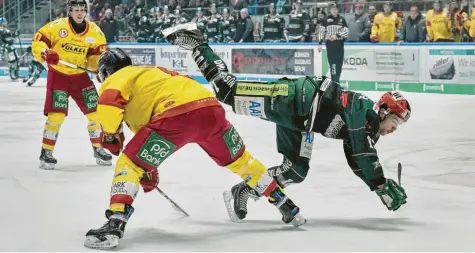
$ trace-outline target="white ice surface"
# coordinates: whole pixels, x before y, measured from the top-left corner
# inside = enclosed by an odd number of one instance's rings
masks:
[[[145,194],[141,191],[135,202],[136,211],[130,220],[118,250],[131,251],[423,251],[475,251],[475,175],[474,96],[436,95],[405,93],[413,108],[412,118],[400,131],[391,136],[381,138],[377,146],[382,164],[388,177],[396,179],[397,162],[403,163],[402,184],[408,193],[408,203],[396,212],[387,211],[380,201],[348,167],[343,154],[341,141],[316,136],[310,172],[305,182],[288,188],[287,193],[301,208],[309,223],[297,230],[282,223],[278,211],[264,200],[250,202],[248,219],[240,224],[230,223],[222,201],[222,191],[239,182],[239,178],[224,168],[218,167],[197,145],[189,145],[168,159],[160,168],[161,188],[190,213],[190,217],[183,219],[157,191]],[[104,212],[108,207],[110,186],[113,175],[113,167],[102,167],[95,165],[86,127],[87,121],[71,100],[70,113],[62,127],[55,153],[58,163],[55,171],[46,171],[38,169],[43,127],[46,118],[42,114],[45,91],[44,79],[31,87],[26,87],[20,82],[12,83],[0,78],[0,149],[2,161],[0,177],[0,251],[88,251],[83,246],[84,236],[88,229],[100,227],[105,221]],[[254,118],[234,115],[227,107],[229,119],[241,134],[249,150],[267,166],[280,164],[282,158],[276,151],[274,124]],[[376,99],[380,92],[368,92],[369,97]]]

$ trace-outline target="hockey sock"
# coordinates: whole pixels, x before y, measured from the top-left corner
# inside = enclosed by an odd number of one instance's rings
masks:
[[[100,136],[101,130],[100,125],[98,122],[97,112],[93,112],[86,115],[86,116],[88,120],[88,130],[90,138],[91,144],[95,147],[101,147],[100,142]]]
[[[126,205],[132,205],[133,202],[138,192],[139,188],[140,176],[144,174],[144,170],[142,169],[129,159],[126,154],[121,154],[116,164],[115,173],[111,188],[110,199],[110,210],[114,212],[125,212]]]
[[[64,113],[48,113],[48,117],[44,128],[42,146],[44,149],[53,150],[56,143],[61,125],[63,123],[66,116]]]
[[[232,106],[233,104],[233,93],[236,88],[237,79],[234,75],[230,74],[228,69],[225,63],[206,43],[195,48],[193,53],[193,57],[203,75],[210,84],[212,85],[214,90],[217,97],[220,101]]]
[[[241,156],[236,160],[232,163],[226,166],[229,169],[233,172],[239,175],[249,186],[255,190],[261,195],[268,197],[273,190],[277,187],[277,183],[275,179],[268,175],[266,168],[260,161],[255,159],[246,149]]]

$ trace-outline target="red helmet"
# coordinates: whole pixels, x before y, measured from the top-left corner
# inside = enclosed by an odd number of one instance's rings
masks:
[[[411,108],[409,102],[398,92],[392,91],[390,92],[386,92],[375,105],[375,109],[378,113],[381,119],[384,120],[386,116],[390,114],[394,114],[406,123],[410,117],[411,112]]]

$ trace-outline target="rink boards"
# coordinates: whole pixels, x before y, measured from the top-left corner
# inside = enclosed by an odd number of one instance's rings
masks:
[[[472,81],[475,77],[475,45],[460,43],[456,44],[452,43],[424,44],[414,43],[398,46],[394,44],[348,43],[345,46],[345,56],[341,80],[342,86],[352,90],[378,91],[397,90],[426,93],[461,94],[475,95],[475,85]],[[239,79],[250,80],[274,80],[285,76],[290,77],[296,77],[304,75],[330,75],[327,59],[327,52],[324,46],[322,52],[317,51],[317,44],[270,44],[266,43],[252,44],[244,43],[240,44],[213,44],[212,47]],[[189,75],[202,83],[206,82],[193,60],[191,52],[166,44],[111,43],[109,47],[120,47],[130,54],[134,64],[143,65],[160,65]],[[3,56],[0,62],[0,75],[8,75],[7,64]],[[21,75],[27,75],[27,56],[21,62]],[[20,56],[28,45],[21,48],[16,44]]]

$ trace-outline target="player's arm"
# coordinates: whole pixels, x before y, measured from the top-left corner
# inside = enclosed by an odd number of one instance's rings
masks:
[[[377,42],[380,40],[378,39],[379,33],[379,20],[380,15],[378,12],[374,18],[373,24],[371,30],[370,40],[373,42]]]
[[[374,184],[368,180],[367,179],[362,171],[358,165],[356,161],[350,146],[349,143],[345,142],[344,141],[343,146],[343,147],[346,159],[349,166],[355,174],[367,184],[371,191],[374,191],[376,188]]]
[[[341,17],[342,23],[343,24],[342,27],[337,35],[339,37],[344,39],[345,41],[348,37],[348,34],[349,32],[347,23],[345,18]]]
[[[87,67],[93,71],[95,72],[97,71],[97,67],[100,55],[106,50],[106,43],[107,43],[104,35],[98,26],[96,26],[93,28],[95,32],[94,37],[95,37],[95,41],[88,50],[87,55]]]
[[[33,56],[37,61],[41,63],[44,62],[43,52],[50,49],[52,46],[52,34],[51,30],[53,25],[50,23],[40,28],[35,34],[32,40],[32,52]]]
[[[126,81],[115,78],[108,77],[102,85],[98,102],[97,112],[103,132],[107,134],[113,134],[118,132],[121,126],[123,119],[124,110],[130,98],[132,91],[131,85]]]

